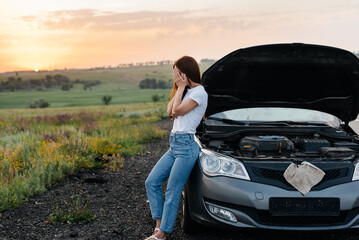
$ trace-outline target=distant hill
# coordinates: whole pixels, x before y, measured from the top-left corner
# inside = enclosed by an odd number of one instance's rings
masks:
[[[90,106],[103,105],[102,96],[112,96],[111,104],[145,103],[153,101],[153,95],[158,95],[162,101],[166,101],[171,89],[139,89],[139,83],[145,79],[153,79],[167,81],[172,79],[172,64],[162,64],[164,65],[144,66],[136,66],[113,68],[87,69],[76,69],[49,71],[30,72],[32,71],[6,73],[0,74],[0,81],[2,85],[7,85],[7,89],[3,87],[0,93],[0,109],[8,109],[29,108],[29,103],[41,99],[45,99],[49,104],[50,108],[57,107]],[[63,84],[54,84],[47,88],[46,85],[46,75],[51,75],[53,79],[55,75],[60,75],[65,77],[70,80],[70,88],[64,88]],[[19,84],[18,78],[21,78],[21,82],[27,87],[29,82],[36,84],[43,83],[44,86],[26,88],[9,90],[8,86],[14,80]],[[214,60],[206,60],[200,63],[201,72],[205,71],[207,68],[213,64]],[[91,84],[87,87],[84,87],[86,82]]]
[[[162,65],[140,66],[136,66],[112,68],[77,69],[48,71],[30,72],[32,71],[6,73],[0,74],[0,82],[8,80],[9,77],[20,78],[24,81],[35,79],[45,79],[47,75],[53,75],[60,74],[68,77],[72,81],[80,80],[91,81],[101,81],[101,84],[95,88],[103,90],[108,89],[133,89],[138,87],[140,81],[147,78],[154,78],[158,80],[163,80],[167,81],[172,78],[172,64],[164,64]],[[209,66],[213,64],[214,60],[208,59],[203,59],[200,64],[201,72],[205,71]]]

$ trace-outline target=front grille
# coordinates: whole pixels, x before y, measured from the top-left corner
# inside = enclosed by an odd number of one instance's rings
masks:
[[[265,184],[277,186],[289,190],[297,190],[289,184],[286,180],[283,175],[285,171],[289,164],[248,164],[247,162],[246,167],[247,169],[252,181]],[[317,185],[312,188],[312,190],[318,190],[323,189],[327,187],[344,183],[350,182],[353,172],[353,167],[349,165],[337,167],[341,165],[330,166],[330,164],[319,166],[325,173],[323,179]]]
[[[322,180],[323,181],[331,180],[341,178],[348,176],[349,170],[349,168],[342,168],[340,169],[334,169],[325,171],[325,174]]]
[[[283,175],[284,173],[285,172],[281,170],[269,169],[253,167],[252,170],[254,174],[258,177],[263,178],[275,180],[283,182],[287,182],[286,181]]]
[[[270,169],[260,168],[252,168],[254,174],[258,177],[264,179],[269,179],[279,181],[288,186],[291,186],[286,180],[283,175],[285,171],[281,170]],[[349,172],[349,168],[343,168],[341,169],[333,169],[325,171],[324,170],[325,174],[322,180],[318,183],[317,188],[320,187],[321,184],[326,182],[326,181],[338,179],[347,177]]]

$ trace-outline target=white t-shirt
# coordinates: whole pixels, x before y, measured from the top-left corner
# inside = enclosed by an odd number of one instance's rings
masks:
[[[195,133],[196,129],[200,122],[203,117],[207,107],[208,95],[202,85],[192,88],[188,88],[188,90],[182,101],[182,102],[186,101],[186,99],[190,98],[199,104],[192,110],[186,114],[185,115],[176,117],[174,121],[173,127],[171,132],[174,133]]]

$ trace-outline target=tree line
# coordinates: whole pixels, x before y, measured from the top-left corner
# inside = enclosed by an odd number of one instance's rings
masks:
[[[44,88],[48,89],[52,88],[57,87],[64,91],[68,91],[72,88],[74,84],[83,84],[85,90],[97,85],[101,84],[101,81],[97,80],[92,81],[76,79],[75,81],[71,81],[69,77],[59,74],[54,75],[46,75],[45,78],[39,79],[30,79],[25,81],[20,77],[8,77],[8,79],[4,81],[1,81],[0,86],[0,91],[11,91],[13,92],[17,90],[32,90],[34,89],[40,91],[44,90]]]
[[[172,88],[173,83],[172,79],[167,80],[169,81],[161,80],[157,80],[154,78],[147,78],[141,81],[140,80],[139,87],[141,89],[168,89]]]

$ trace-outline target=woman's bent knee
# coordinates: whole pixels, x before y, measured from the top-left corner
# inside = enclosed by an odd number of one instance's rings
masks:
[[[162,185],[157,182],[155,178],[148,176],[145,182],[145,184],[146,188],[157,187],[161,186]]]
[[[146,189],[147,188],[153,186],[153,183],[149,177],[148,177],[145,182]]]

